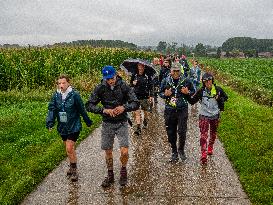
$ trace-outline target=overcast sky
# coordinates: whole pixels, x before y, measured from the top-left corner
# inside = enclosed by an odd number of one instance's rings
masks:
[[[74,40],[105,39],[121,40],[134,43],[138,45],[157,45],[159,41],[183,43],[190,45],[195,45],[199,42],[205,44],[220,46],[226,40],[231,37],[240,36],[247,36],[257,38],[273,38],[273,0],[103,0],[0,0],[0,44],[13,43],[24,45],[30,44],[37,45],[52,44],[58,42],[69,42]]]

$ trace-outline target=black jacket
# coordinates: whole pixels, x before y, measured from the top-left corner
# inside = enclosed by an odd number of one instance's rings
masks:
[[[102,115],[103,117],[103,121],[108,122],[119,122],[128,120],[127,112],[133,111],[138,109],[139,107],[139,103],[135,94],[129,85],[128,85],[119,77],[117,77],[117,81],[115,86],[114,87],[112,91],[111,87],[105,82],[107,81],[103,81],[97,86],[96,86],[88,101],[85,106],[87,111]],[[103,114],[103,109],[112,109],[123,104],[124,108],[125,106],[125,111],[121,114],[115,117],[112,117],[104,113]],[[102,106],[97,105],[101,102]]]
[[[194,92],[194,88],[192,83],[189,79],[182,76],[179,79],[176,86],[175,85],[173,82],[173,80],[172,76],[166,76],[168,77],[164,78],[161,84],[159,95],[161,98],[165,99],[165,108],[168,109],[175,109],[180,110],[189,108],[188,107],[188,102],[190,98],[190,95],[187,95],[182,93],[181,90],[182,87],[188,87],[190,94],[193,94]],[[172,94],[171,96],[165,96],[165,90],[171,88]],[[172,106],[170,102],[171,102],[172,97],[174,97],[177,99],[176,106]]]
[[[161,84],[162,80],[167,77],[170,73],[170,68],[169,67],[165,67],[163,66],[160,71],[159,78],[159,84]]]
[[[142,75],[136,74],[132,76],[130,82],[130,86],[133,88],[136,95],[139,100],[144,99],[146,99],[152,96],[153,96],[153,83],[152,78],[145,74],[145,73]],[[133,81],[136,80],[137,80],[137,84],[135,85],[133,85]]]

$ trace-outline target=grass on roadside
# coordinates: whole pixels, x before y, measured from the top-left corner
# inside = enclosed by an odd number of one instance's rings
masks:
[[[266,106],[259,105],[247,98],[240,96],[229,88],[227,87],[223,87],[229,96],[229,100],[226,104],[226,107],[221,119],[222,122],[219,129],[219,133],[220,139],[223,143],[227,154],[229,158],[232,162],[238,174],[244,189],[254,204],[273,204],[273,193],[272,189],[273,185],[273,151],[272,147],[273,143],[273,109]]]
[[[48,132],[45,126],[45,120],[47,112],[48,101],[53,91],[38,90],[40,91],[29,91],[30,93],[23,91],[20,92],[16,91],[4,92],[0,93],[0,141],[1,145],[0,152],[0,198],[1,204],[17,204],[21,202],[28,193],[32,191],[39,182],[64,159],[66,155],[62,141],[55,128],[53,132]],[[101,118],[96,115],[89,114],[94,123],[91,128],[86,127],[83,121],[83,128],[78,143],[88,136],[89,133],[99,125]]]

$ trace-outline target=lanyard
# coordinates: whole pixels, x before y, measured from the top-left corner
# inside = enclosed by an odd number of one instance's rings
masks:
[[[178,92],[178,88],[181,84],[181,80],[179,77],[177,84],[177,85],[176,87],[172,77],[171,78],[171,82],[170,86],[175,90],[175,99],[176,97]]]

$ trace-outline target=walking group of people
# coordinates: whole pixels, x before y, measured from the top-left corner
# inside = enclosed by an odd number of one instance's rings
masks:
[[[105,158],[107,169],[107,175],[102,183],[102,187],[108,187],[114,183],[115,178],[113,170],[113,146],[115,137],[117,137],[120,150],[120,167],[119,184],[124,187],[127,183],[127,164],[129,156],[128,152],[129,142],[129,129],[130,119],[127,112],[134,112],[134,120],[135,130],[134,134],[141,135],[141,129],[147,127],[149,120],[148,118],[150,109],[152,103],[156,103],[158,95],[165,100],[165,107],[164,116],[167,135],[171,150],[170,162],[177,162],[180,158],[183,162],[187,157],[185,151],[185,146],[187,129],[188,111],[188,104],[194,104],[199,101],[201,105],[199,113],[200,142],[201,148],[201,164],[207,164],[207,155],[213,154],[213,146],[216,138],[217,128],[219,123],[220,113],[224,108],[224,103],[227,99],[227,96],[221,88],[215,85],[214,78],[210,73],[204,73],[201,79],[201,71],[196,60],[193,62],[193,66],[190,70],[185,55],[180,58],[172,58],[159,59],[155,58],[153,62],[154,66],[158,68],[158,76],[150,76],[145,73],[145,67],[143,63],[138,63],[137,68],[137,72],[131,76],[129,85],[117,73],[116,69],[112,66],[105,66],[102,70],[103,79],[95,88],[91,94],[89,100],[84,104],[79,94],[70,84],[70,78],[66,75],[59,76],[57,83],[58,87],[49,104],[46,126],[51,131],[57,118],[57,129],[63,140],[70,163],[70,167],[67,174],[73,182],[78,180],[77,165],[77,160],[75,150],[75,143],[80,133],[81,125],[80,115],[88,127],[92,125],[92,120],[88,117],[87,111],[102,115],[101,147],[105,152]],[[208,132],[210,132],[209,142],[207,142],[208,136]],[[142,110],[144,118],[141,120]]]

